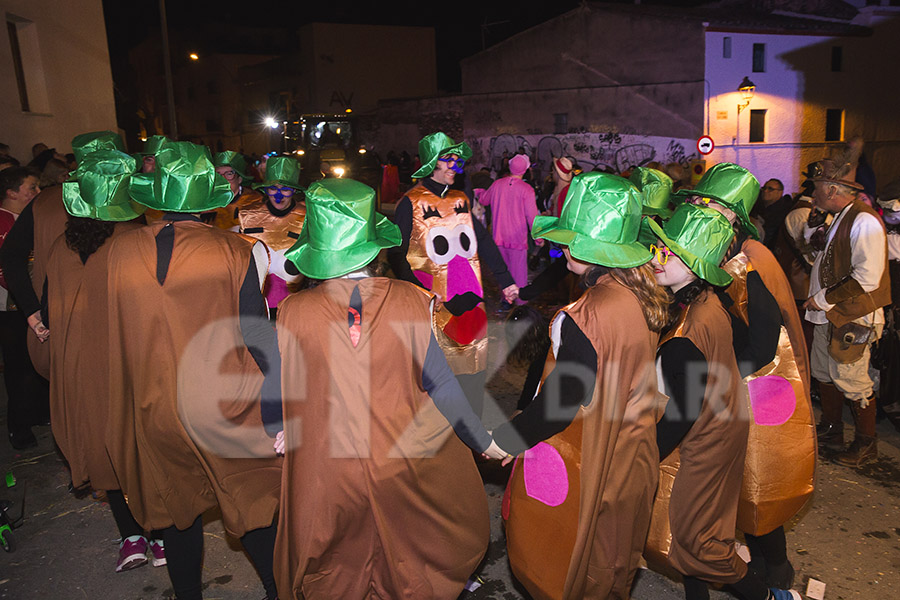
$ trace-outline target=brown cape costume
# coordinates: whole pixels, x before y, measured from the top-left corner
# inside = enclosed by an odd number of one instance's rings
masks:
[[[116,223],[113,235],[83,263],[79,255],[68,247],[64,236],[60,236],[52,246],[47,265],[47,303],[49,324],[53,333],[46,344],[50,347],[50,406],[52,431],[57,444],[69,463],[72,482],[76,487],[88,482],[97,490],[112,490],[120,488],[106,449],[106,431],[109,397],[109,355],[107,301],[107,264],[109,247],[113,239],[122,233],[143,226],[133,222]]]
[[[646,539],[658,471],[658,453],[655,441],[655,425],[663,405],[657,389],[654,357],[658,336],[649,330],[636,295],[606,274],[577,301],[562,310],[590,340],[598,356],[597,379],[590,404],[580,408],[571,426],[542,443],[554,447],[564,463],[569,488],[563,503],[550,505],[529,494],[528,469],[540,472],[543,466],[531,453],[538,445],[518,459],[508,484],[509,509],[506,527],[509,559],[514,574],[536,600],[555,599],[627,599]]]
[[[418,600],[456,598],[485,553],[490,536],[487,504],[482,482],[469,450],[458,438],[422,387],[422,368],[431,336],[430,297],[410,283],[382,278],[329,280],[312,289],[287,297],[278,309],[279,343],[281,349],[286,453],[275,563],[276,580],[281,599],[382,598]],[[351,292],[358,285],[362,303],[360,339],[355,348],[350,340],[347,315]]]
[[[253,242],[235,234],[192,221],[160,222],[115,237],[109,251],[109,285],[110,397],[119,400],[110,404],[106,446],[134,517],[145,529],[188,528],[202,512],[216,505],[221,508],[225,529],[235,537],[272,523],[280,492],[281,460],[273,454],[272,441],[262,427],[259,398],[263,376],[243,341],[239,320],[239,290],[248,271]],[[174,245],[163,284],[158,281],[156,236],[165,226],[174,227]]]
[[[47,189],[36,196],[32,203],[34,229],[33,262],[31,276],[32,284],[39,300],[42,295],[43,285],[46,274],[46,266],[49,258],[51,247],[57,239],[64,234],[68,216],[62,197],[62,184]],[[28,332],[27,339],[28,351],[35,369],[43,378],[50,379],[50,351],[48,343],[41,343],[33,332]]]
[[[747,566],[737,554],[735,544],[735,524],[747,445],[748,419],[744,387],[734,355],[730,318],[712,291],[706,290],[683,311],[677,324],[663,339],[662,344],[675,337],[688,338],[704,356],[709,366],[709,374],[699,415],[677,449],[660,465],[661,475],[646,552],[649,561],[664,566],[672,566],[680,573],[719,583],[736,583],[746,574]]]

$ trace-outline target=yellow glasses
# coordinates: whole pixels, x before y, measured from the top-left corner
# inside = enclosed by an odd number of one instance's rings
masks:
[[[689,200],[689,204],[700,205],[707,205],[714,200],[708,197],[692,196]]]
[[[659,247],[652,243],[649,248],[652,254],[654,254],[659,265],[663,266],[667,263],[669,256],[675,255],[665,246]]]

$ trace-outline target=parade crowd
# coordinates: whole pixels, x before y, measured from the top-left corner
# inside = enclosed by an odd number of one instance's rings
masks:
[[[900,280],[900,179],[875,192],[873,174],[856,140],[805,169],[802,190],[791,196],[777,178],[764,183],[736,163],[716,163],[692,186],[678,165],[645,164],[623,173],[581,172],[573,157],[554,157],[547,182],[536,181],[527,153],[506,157],[499,172],[471,170],[472,149],[439,131],[421,139],[410,188],[399,192],[392,220],[376,212],[376,190],[352,179],[329,177],[301,186],[301,168],[294,156],[273,154],[252,165],[241,154],[153,136],[138,154],[128,155],[118,134],[106,131],[76,135],[69,157],[37,143],[31,163],[22,167],[0,143],[0,328],[10,444],[18,450],[38,444],[31,427],[49,422],[74,487],[105,496],[122,539],[114,571],[166,565],[177,600],[202,598],[203,513],[218,507],[227,533],[239,540],[258,573],[267,599],[455,599],[476,574],[490,541],[489,510],[477,462],[495,460],[510,468],[502,509],[510,567],[534,599],[627,599],[640,564],[681,577],[687,600],[708,599],[710,586],[722,587],[743,600],[798,599],[783,527],[813,495],[817,459],[857,468],[877,460],[876,408],[895,421],[900,414],[897,285]],[[489,432],[482,423],[489,341],[484,272],[497,283],[511,353],[529,369],[511,419]],[[549,321],[528,304],[544,295],[568,298]],[[844,444],[844,407],[855,422],[852,440]],[[749,563],[738,554],[738,536],[747,543]],[[815,424],[812,397],[821,403],[822,417]]]

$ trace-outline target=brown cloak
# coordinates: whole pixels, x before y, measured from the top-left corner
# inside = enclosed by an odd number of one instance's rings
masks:
[[[563,309],[567,317],[573,319],[592,344],[598,356],[597,380],[590,404],[581,408],[571,426],[545,441],[560,454],[568,477],[568,494],[563,502],[553,507],[531,496],[526,480],[531,450],[518,459],[509,483],[509,516],[506,527],[509,558],[513,572],[535,599],[627,599],[647,534],[658,471],[658,453],[655,441],[655,426],[662,408],[656,382],[654,358],[658,335],[649,330],[636,296],[606,274],[576,302]]]
[[[279,306],[278,320],[282,367],[286,453],[275,563],[276,580],[281,599],[383,598],[419,600],[456,598],[485,553],[490,536],[487,504],[482,482],[469,449],[459,440],[424,390],[421,371],[431,336],[430,299],[413,284],[382,278],[336,279],[288,297]],[[351,292],[358,284],[362,302],[361,338],[355,348],[349,339],[348,309]]]
[[[674,337],[688,338],[705,357],[710,369],[699,416],[678,447],[662,464],[659,489],[653,511],[653,520],[647,542],[647,558],[652,562],[674,567],[679,573],[718,583],[734,583],[746,575],[747,565],[737,554],[735,544],[735,526],[749,428],[744,386],[734,356],[730,318],[712,291],[707,289],[683,311],[680,321],[664,339],[663,343]]]
[[[60,236],[52,246],[47,266],[47,301],[49,323],[53,333],[46,344],[50,350],[50,405],[52,430],[57,444],[69,463],[73,485],[79,486],[89,481],[97,490],[112,490],[120,488],[106,449],[106,427],[109,398],[109,357],[107,299],[107,264],[109,247],[116,236],[142,225],[132,222],[116,223],[113,234],[84,264],[77,253],[67,247],[65,236]]]
[[[217,504],[221,508],[225,529],[235,537],[272,523],[280,492],[281,460],[273,454],[272,441],[263,430],[258,397],[263,378],[242,337],[239,321],[239,291],[251,261],[252,242],[235,234],[192,221],[160,222],[115,237],[109,251],[109,281],[110,397],[119,400],[111,404],[106,446],[135,519],[146,529],[187,528],[201,513]],[[165,226],[175,227],[173,253],[163,285],[158,282],[156,236]]]

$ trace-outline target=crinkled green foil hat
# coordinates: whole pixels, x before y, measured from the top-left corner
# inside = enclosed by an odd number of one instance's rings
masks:
[[[188,213],[202,212],[225,206],[232,201],[233,195],[228,181],[222,176],[216,173],[209,149],[189,142],[176,142],[166,141],[156,155],[156,170],[152,173],[138,173],[131,177],[129,188],[131,197],[140,204],[161,211]]]
[[[728,219],[715,209],[689,204],[681,204],[676,209],[670,219],[661,227],[650,218],[645,218],[642,227],[650,229],[656,237],[685,263],[689,269],[699,277],[716,286],[726,286],[732,282],[732,277],[719,266],[734,237],[734,230]]]
[[[671,216],[672,212],[670,205],[673,182],[669,176],[658,170],[645,167],[637,167],[632,172],[629,179],[641,192],[643,198],[642,209],[644,215],[657,215],[667,218]]]
[[[603,173],[591,172],[576,176],[572,181],[559,217],[539,216],[535,218],[532,229],[532,238],[541,238],[567,245],[572,256],[580,260],[609,267],[625,268],[638,266],[650,260],[651,256],[649,249],[637,241],[641,220],[642,197],[638,189],[629,181],[619,176]]]
[[[430,175],[436,167],[438,158],[451,154],[455,154],[465,161],[472,157],[472,150],[465,141],[458,143],[442,132],[437,132],[422,138],[419,142],[419,155],[422,165],[411,177],[420,179]]]
[[[281,185],[298,190],[304,189],[299,184],[299,179],[301,168],[297,160],[291,157],[285,156],[272,156],[266,162],[266,166],[265,179],[262,183],[254,184],[253,188],[258,189],[274,185]]]
[[[375,258],[381,249],[398,246],[402,240],[399,228],[382,215],[375,212],[375,191],[366,185],[351,179],[328,178],[312,184],[306,192],[306,215],[304,225],[298,241],[286,252],[286,258],[295,264],[301,273],[314,279],[326,279],[338,277],[362,268]]]
[[[142,151],[137,153],[140,156],[155,155],[161,149],[164,144],[172,142],[165,135],[153,135],[144,143],[144,147]]]
[[[682,202],[691,196],[698,196],[716,201],[736,213],[742,227],[755,239],[759,239],[759,232],[750,219],[749,214],[758,198],[760,186],[759,182],[747,169],[731,163],[719,163],[710,168],[703,176],[695,189],[691,190],[682,189],[675,193],[675,200]]]
[[[248,171],[247,164],[244,158],[240,153],[232,151],[225,151],[217,154],[215,158],[215,167],[222,167],[227,166],[232,168],[242,179],[245,185],[249,185],[253,182],[253,177],[248,175]]]
[[[80,134],[73,138],[71,144],[73,153],[78,164],[90,153],[99,150],[116,150],[124,152],[125,148],[122,140],[118,133],[110,131],[99,131]]]
[[[68,180],[62,184],[63,201],[67,211],[70,215],[104,221],[129,221],[144,213],[146,208],[131,200],[129,193],[129,181],[138,166],[135,159],[126,153],[116,150],[98,150],[85,156]]]

